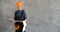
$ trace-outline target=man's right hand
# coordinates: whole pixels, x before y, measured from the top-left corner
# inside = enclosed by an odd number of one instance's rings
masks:
[[[10,18],[9,17],[9,21],[12,22],[15,20]]]

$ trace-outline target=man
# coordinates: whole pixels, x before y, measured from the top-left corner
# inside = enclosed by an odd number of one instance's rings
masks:
[[[10,19],[10,21],[14,21],[15,19],[15,22],[23,22],[24,27],[23,28],[23,32],[25,32],[26,25],[27,17],[25,12],[22,8],[23,4],[22,2],[16,2],[16,5],[18,9],[19,10],[15,11],[14,20],[12,19]]]

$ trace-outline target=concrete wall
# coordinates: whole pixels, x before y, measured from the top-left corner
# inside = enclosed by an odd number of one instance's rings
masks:
[[[23,9],[25,9],[26,12],[28,17],[28,21],[27,21],[27,28],[26,28],[26,32],[60,32],[60,0],[24,0],[24,6]],[[18,0],[0,0],[0,32],[14,32],[14,29],[13,29],[13,23],[9,22],[8,18],[13,18],[14,17],[14,11],[16,11],[18,9],[16,8],[15,3],[16,3],[16,1],[18,1]],[[19,1],[20,1],[20,0]]]

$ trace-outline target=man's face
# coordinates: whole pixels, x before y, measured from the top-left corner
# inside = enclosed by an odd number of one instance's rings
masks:
[[[17,6],[18,10],[21,10],[22,8],[22,6]]]

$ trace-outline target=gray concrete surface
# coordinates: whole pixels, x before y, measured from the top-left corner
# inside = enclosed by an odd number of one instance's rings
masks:
[[[23,10],[24,8],[26,12],[28,17],[27,25],[26,32],[60,32],[60,0],[24,0],[24,5]],[[19,0],[0,0],[0,32],[14,32],[13,25],[13,23],[9,22],[8,18],[13,18],[14,16],[14,11],[18,10],[17,9],[15,5],[15,2]]]

